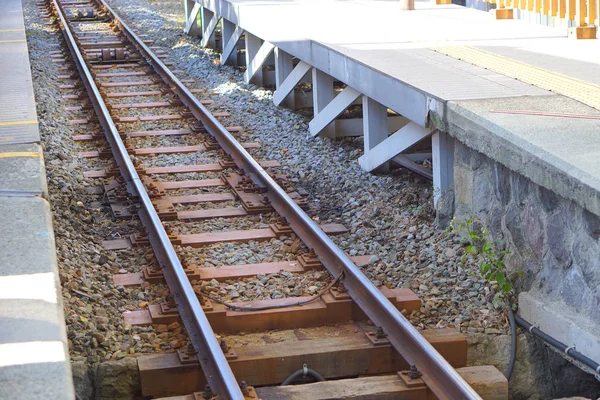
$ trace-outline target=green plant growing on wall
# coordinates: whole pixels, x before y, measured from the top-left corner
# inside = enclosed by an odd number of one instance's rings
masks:
[[[510,304],[509,300],[513,287],[507,275],[507,268],[504,261],[504,257],[512,252],[497,250],[494,242],[491,237],[491,233],[485,225],[480,224],[476,217],[473,217],[464,222],[458,222],[453,218],[451,225],[452,230],[460,234],[464,234],[468,237],[462,261],[464,265],[469,254],[474,258],[480,255],[479,270],[480,275],[490,283],[497,283],[499,290],[498,294],[493,301],[493,306],[498,307],[505,303]],[[521,272],[517,270],[517,275]]]

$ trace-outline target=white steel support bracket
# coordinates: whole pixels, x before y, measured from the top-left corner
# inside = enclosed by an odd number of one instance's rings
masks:
[[[309,123],[309,131],[312,136],[316,136],[320,133],[332,122],[362,94],[348,85],[345,89],[336,96],[322,109],[315,116]]]
[[[220,60],[221,60],[221,64],[237,65],[237,55],[236,53],[237,45],[240,39],[244,32],[242,28],[227,20],[223,18],[222,21],[222,30],[223,38],[222,42],[223,50]]]
[[[359,164],[365,170],[370,172],[382,166],[398,155],[405,151],[416,144],[432,135],[434,131],[420,126],[412,122],[410,122],[383,141],[359,158]]]
[[[453,187],[454,183],[454,138],[453,138],[445,132],[437,131],[432,135],[432,153],[433,175],[434,197],[434,206],[436,205],[440,197],[449,189]]]
[[[363,125],[364,149],[364,154],[368,154],[372,149],[389,137],[389,132],[387,112],[387,107],[372,99],[366,96],[363,96],[362,101]],[[386,162],[379,167],[380,172],[386,172],[389,168],[389,163]]]
[[[202,25],[202,38],[200,43],[202,47],[208,47],[215,48],[215,40],[214,33],[217,25],[220,18],[216,14],[205,7],[202,7],[201,13]]]
[[[312,67],[308,64],[306,62],[300,61],[284,80],[277,88],[273,95],[273,101],[276,106],[279,106],[286,98],[289,94],[293,92],[295,86],[305,77]]]
[[[198,35],[200,32],[197,22],[199,11],[200,13],[201,5],[190,0],[186,0],[186,18],[187,18],[186,22],[185,33],[189,35],[194,36]]]
[[[334,83],[334,78],[328,74],[313,67],[312,72],[312,83],[313,105],[313,114],[315,119],[335,98]],[[336,134],[336,129],[335,124],[330,124],[320,131],[321,136],[332,138],[335,138]]]
[[[275,48],[274,52],[275,72],[275,79],[276,89],[279,89],[285,80],[290,74],[294,70],[293,61],[293,56],[279,48]],[[292,91],[286,97],[283,102],[288,108],[295,109],[295,95]]]
[[[244,74],[244,79],[246,83],[250,83],[253,77],[257,75],[261,71],[263,66],[265,62],[272,53],[275,47],[274,45],[266,41],[264,41],[260,47],[251,55],[252,51],[248,47],[246,48],[247,62],[247,66],[246,70]],[[246,31],[247,37],[249,35]]]

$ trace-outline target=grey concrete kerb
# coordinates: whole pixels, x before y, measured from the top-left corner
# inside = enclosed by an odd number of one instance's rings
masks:
[[[73,399],[73,391],[63,310],[50,208],[46,200],[39,197],[26,198],[20,197],[0,197],[0,398],[15,400],[40,398],[57,399]]]
[[[600,121],[591,119],[579,119],[559,117],[501,114],[490,111],[499,109],[522,110],[537,112],[556,112],[570,114],[600,115],[599,111],[568,98],[556,95],[469,101],[449,102],[444,106],[443,126],[440,127],[467,146],[502,164],[539,185],[556,193],[564,198],[572,201],[596,215],[600,215]]]
[[[11,196],[40,196],[47,198],[48,193],[42,149],[40,145],[35,143],[28,144],[18,144],[4,145],[0,146],[0,195]]]

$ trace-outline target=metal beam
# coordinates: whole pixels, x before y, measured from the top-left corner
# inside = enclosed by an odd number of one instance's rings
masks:
[[[220,18],[215,13],[204,7],[203,6],[201,11],[202,27],[202,33],[201,46],[206,47],[215,48],[216,44],[214,33],[216,27]]]
[[[432,135],[432,153],[433,175],[434,197],[434,205],[437,205],[437,202],[441,196],[447,190],[453,187],[454,183],[454,139],[445,132],[437,131]]]
[[[274,52],[275,64],[275,73],[276,89],[279,89],[287,77],[290,75],[294,68],[293,63],[293,56],[279,48],[275,48]],[[291,109],[295,109],[295,95],[292,91],[285,97],[284,101],[284,105]]]
[[[252,55],[252,59],[247,63],[247,67],[244,75],[244,79],[246,83],[250,83],[254,76],[260,72],[261,78],[261,85],[262,83],[262,68],[265,62],[269,57],[272,53],[275,47],[274,45],[266,41],[264,41],[261,46],[257,49],[255,54],[251,55],[247,47],[246,51],[247,61]],[[248,36],[248,33],[245,34]]]
[[[363,169],[370,172],[378,168],[386,163],[399,154],[428,137],[432,135],[433,131],[411,122],[400,129],[388,138],[377,145],[368,152],[359,158],[359,163]]]
[[[348,86],[330,101],[309,123],[309,130],[312,136],[318,135],[362,94],[349,86]]]
[[[368,154],[372,149],[389,137],[389,132],[387,112],[387,107],[376,101],[364,95],[362,100],[363,124],[364,146],[364,155]],[[386,162],[379,167],[380,170],[387,172],[389,169],[389,163]]]
[[[257,54],[262,45],[262,40],[258,37],[246,31],[245,36],[245,48],[246,62],[246,66],[249,66],[254,58]],[[263,82],[262,69],[254,71],[252,81],[255,85],[261,86]],[[246,82],[249,83],[250,79],[246,80],[246,73],[244,76]]]
[[[335,94],[333,84],[333,77],[313,67],[312,72],[312,83],[313,105],[313,113],[316,118],[334,98]],[[321,130],[322,136],[331,138],[335,138],[335,125],[330,125]]]
[[[305,77],[312,67],[308,64],[306,62],[300,61],[296,66],[289,74],[285,79],[277,88],[273,95],[273,101],[276,106],[279,106],[286,98],[291,92],[293,96],[293,91],[295,86]]]
[[[202,6],[198,3],[194,3],[192,1],[186,0],[186,18],[187,18],[186,22],[185,33],[191,36],[198,36],[201,32],[198,26],[198,15]],[[189,3],[193,3],[193,7],[189,7],[192,5]],[[188,15],[187,13],[188,9],[190,11]]]
[[[222,64],[237,65],[237,54],[236,49],[239,41],[244,32],[242,28],[227,20],[223,18],[222,21],[222,41],[223,51],[220,59]]]

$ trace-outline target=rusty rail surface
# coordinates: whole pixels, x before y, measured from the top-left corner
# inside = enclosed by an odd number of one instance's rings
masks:
[[[214,137],[225,152],[232,158],[236,165],[246,173],[267,197],[275,210],[286,219],[294,231],[316,254],[322,263],[333,276],[343,275],[343,282],[351,297],[374,323],[382,328],[391,344],[404,358],[407,362],[417,367],[430,390],[441,399],[481,399],[478,395],[433,347],[369,280],[360,270],[274,180],[227,130],[175,76],[153,52],[103,0],[95,0],[100,7],[111,15],[113,21],[139,53],[146,57],[148,63],[203,125],[207,132]],[[139,216],[147,231],[154,252],[162,267],[169,288],[174,297],[191,341],[198,353],[201,365],[211,387],[221,398],[243,400],[243,396],[180,262],[130,158],[114,123],[72,34],[71,29],[58,0],[52,0],[62,31],[107,138],[120,171],[127,182],[128,191],[139,201]]]

